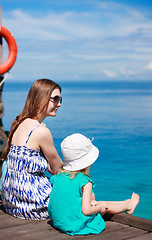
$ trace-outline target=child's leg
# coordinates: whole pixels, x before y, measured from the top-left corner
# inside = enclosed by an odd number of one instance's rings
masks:
[[[134,193],[133,192],[131,199],[130,199],[123,201],[101,201],[100,203],[101,205],[101,209],[104,209],[100,211],[102,212],[101,213],[101,214],[105,213],[105,212],[113,214],[124,212],[128,213],[129,214],[133,214],[134,211],[139,201],[139,195]]]

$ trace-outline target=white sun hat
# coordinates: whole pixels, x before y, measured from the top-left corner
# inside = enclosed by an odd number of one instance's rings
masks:
[[[76,133],[67,137],[62,141],[61,145],[61,149],[64,160],[63,167],[63,169],[71,171],[75,171],[83,169],[91,165],[95,162],[99,155],[99,151],[98,148],[93,145],[90,139],[89,139],[83,135],[78,133]]]

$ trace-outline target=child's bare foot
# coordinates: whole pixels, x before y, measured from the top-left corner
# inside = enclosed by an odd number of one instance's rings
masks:
[[[133,214],[134,211],[136,207],[139,202],[139,195],[134,193],[133,193],[131,198],[128,204],[128,210],[125,212],[128,214]]]

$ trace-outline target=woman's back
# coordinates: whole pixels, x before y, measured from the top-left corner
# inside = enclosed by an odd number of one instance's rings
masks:
[[[3,182],[2,186],[3,200],[3,204],[7,212],[11,215],[21,218],[31,219],[35,219],[35,220],[48,218],[47,207],[48,205],[49,195],[51,191],[51,185],[46,177],[43,172],[48,171],[48,164],[46,160],[41,153],[40,149],[36,149],[28,148],[26,145],[34,133],[41,125],[39,124],[34,126],[34,127],[28,134],[25,139],[18,135],[22,132],[22,127],[26,126],[26,120],[25,124],[23,123],[20,128],[16,130],[16,134],[10,148],[6,161],[7,165],[7,170]],[[25,140],[25,142],[17,146],[18,141],[17,136],[21,140]]]
[[[40,125],[42,128],[42,126],[38,121],[33,119],[27,118],[21,123],[14,133],[12,139],[11,143],[16,146],[22,146],[26,145],[28,148],[32,149],[36,149],[36,150],[40,149],[38,140],[39,138],[40,130],[38,127],[36,130],[37,125]],[[32,133],[29,139],[28,139],[29,134],[31,131],[33,132]],[[34,131],[32,131],[32,130],[34,129]],[[27,140],[27,143],[26,142]]]

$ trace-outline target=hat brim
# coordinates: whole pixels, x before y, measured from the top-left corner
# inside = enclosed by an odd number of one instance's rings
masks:
[[[85,155],[80,158],[70,161],[65,161],[63,164],[63,169],[65,170],[74,171],[81,170],[87,167],[88,167],[94,163],[97,159],[99,155],[99,151],[97,147],[95,147],[92,143],[92,146],[89,152]]]

